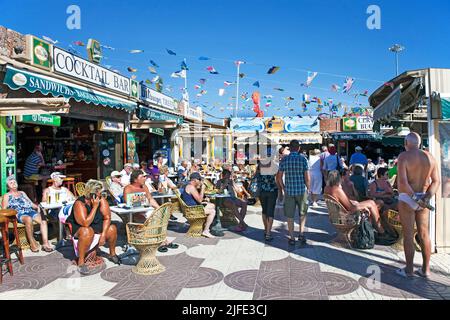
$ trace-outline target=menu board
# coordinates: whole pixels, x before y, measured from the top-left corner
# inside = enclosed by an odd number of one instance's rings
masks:
[[[1,171],[0,175],[1,185],[1,194],[7,193],[6,181],[9,176],[13,176],[16,177],[16,141],[15,118],[12,116],[7,116],[5,117],[0,117],[0,156],[1,166],[0,164]]]
[[[144,206],[145,203],[146,205],[146,196],[145,192],[135,192],[137,193],[133,193],[127,194],[126,205],[129,207],[139,207]]]

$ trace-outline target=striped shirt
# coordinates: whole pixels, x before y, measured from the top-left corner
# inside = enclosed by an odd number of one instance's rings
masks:
[[[33,152],[26,160],[24,170],[24,175],[25,177],[29,177],[35,174],[39,174],[39,170],[38,163],[39,165],[42,161],[42,160],[41,156],[35,152]]]
[[[304,175],[309,169],[308,161],[307,161],[306,157],[296,152],[291,152],[289,155],[284,157],[280,164],[279,171],[284,172],[285,178],[285,191],[288,196],[294,196],[301,195],[306,193],[306,185]]]

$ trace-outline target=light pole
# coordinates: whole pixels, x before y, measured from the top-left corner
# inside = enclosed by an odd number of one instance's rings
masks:
[[[389,52],[390,51],[395,53],[396,65],[396,75],[397,77],[399,73],[398,60],[398,54],[406,48],[402,45],[396,44],[389,48]]]

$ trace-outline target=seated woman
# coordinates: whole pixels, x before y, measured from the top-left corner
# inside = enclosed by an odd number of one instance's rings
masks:
[[[388,169],[382,167],[377,169],[377,173],[376,180],[370,184],[369,189],[369,196],[374,199],[383,201],[385,209],[389,210],[390,209],[394,210],[398,210],[398,201],[394,197],[394,192],[388,180]]]
[[[39,252],[39,245],[34,238],[33,233],[33,220],[40,224],[40,228],[43,245],[41,251],[50,252],[54,251],[54,250],[48,241],[48,229],[47,222],[44,217],[40,213],[40,208],[30,200],[26,194],[22,191],[18,191],[18,184],[13,175],[7,178],[7,187],[9,191],[3,197],[2,208],[17,210],[17,221],[25,225],[26,235],[31,248],[32,252]]]
[[[197,172],[195,172],[190,175],[190,180],[182,192],[181,197],[187,206],[193,206],[200,205],[204,202],[204,198],[205,186],[202,182],[203,177]],[[204,210],[207,217],[203,230],[202,235],[209,238],[216,238],[211,234],[209,229],[214,219],[216,212],[214,204],[210,203],[206,203]],[[200,192],[197,190],[200,189]]]
[[[115,251],[117,236],[117,229],[115,225],[111,224],[111,214],[109,205],[106,198],[102,197],[103,184],[99,181],[95,180],[90,180],[86,183],[85,190],[85,196],[81,196],[74,202],[72,214],[67,218],[66,223],[72,224],[72,235],[74,239],[78,239],[78,265],[80,273],[85,274],[89,273],[89,269],[85,262],[86,255],[94,240],[95,234],[100,235],[98,242],[98,246],[102,246],[108,241],[110,255],[108,259],[117,264],[120,264],[120,260]]]
[[[327,184],[324,190],[324,195],[329,195],[335,198],[348,212],[352,214],[358,211],[364,211],[368,212],[374,227],[378,233],[378,239],[385,240],[393,240],[393,238],[390,234],[394,235],[395,232],[388,224],[384,223],[385,221],[381,219],[380,213],[376,203],[372,200],[368,200],[360,202],[350,200],[343,190],[342,188],[340,175],[338,171],[334,170],[329,172],[327,179]],[[385,232],[385,228],[387,228],[389,232]],[[383,221],[384,227],[382,224]]]
[[[164,165],[161,167],[159,179],[158,190],[161,192],[168,192],[170,188],[172,190],[174,190],[178,188],[176,186],[168,176],[169,172],[169,170],[168,166]]]

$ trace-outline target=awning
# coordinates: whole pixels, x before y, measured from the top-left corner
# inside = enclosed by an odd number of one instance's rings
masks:
[[[449,120],[450,118],[450,98],[443,98],[441,99],[442,113],[442,118],[445,120]]]
[[[7,98],[3,99],[0,99],[0,115],[20,116],[25,115],[42,115],[58,113],[68,113],[69,111],[70,105],[66,102],[64,98]]]
[[[177,124],[179,124],[183,123],[183,118],[179,116],[157,110],[150,108],[139,106],[137,114],[137,117],[142,120],[146,120],[165,121],[173,121]]]
[[[383,136],[381,141],[382,145],[390,147],[403,147],[404,145],[405,138],[403,137],[385,137]]]
[[[291,140],[298,140],[302,144],[321,144],[323,139],[320,133],[277,133],[271,134],[269,133],[259,134],[259,138],[255,133],[248,134],[246,135],[241,133],[235,134],[237,133],[233,134],[235,143],[248,144],[254,143],[263,144],[289,144]]]
[[[3,83],[13,90],[24,89],[31,93],[35,93],[37,91],[45,95],[50,94],[55,97],[63,97],[67,99],[73,99],[78,102],[82,102],[91,103],[95,105],[101,105],[124,110],[131,113],[136,107],[136,103],[135,103],[85,87],[47,76],[15,68],[11,66],[7,66],[7,70]]]
[[[353,132],[349,133],[345,132],[341,132],[339,133],[331,133],[332,138],[335,140],[361,140],[378,141],[382,140],[382,136],[378,133],[369,132],[363,133],[365,132]]]
[[[399,86],[382,102],[374,109],[373,117],[373,121],[386,120],[388,119],[398,111],[400,107],[401,103],[400,104],[401,90],[401,86]]]

